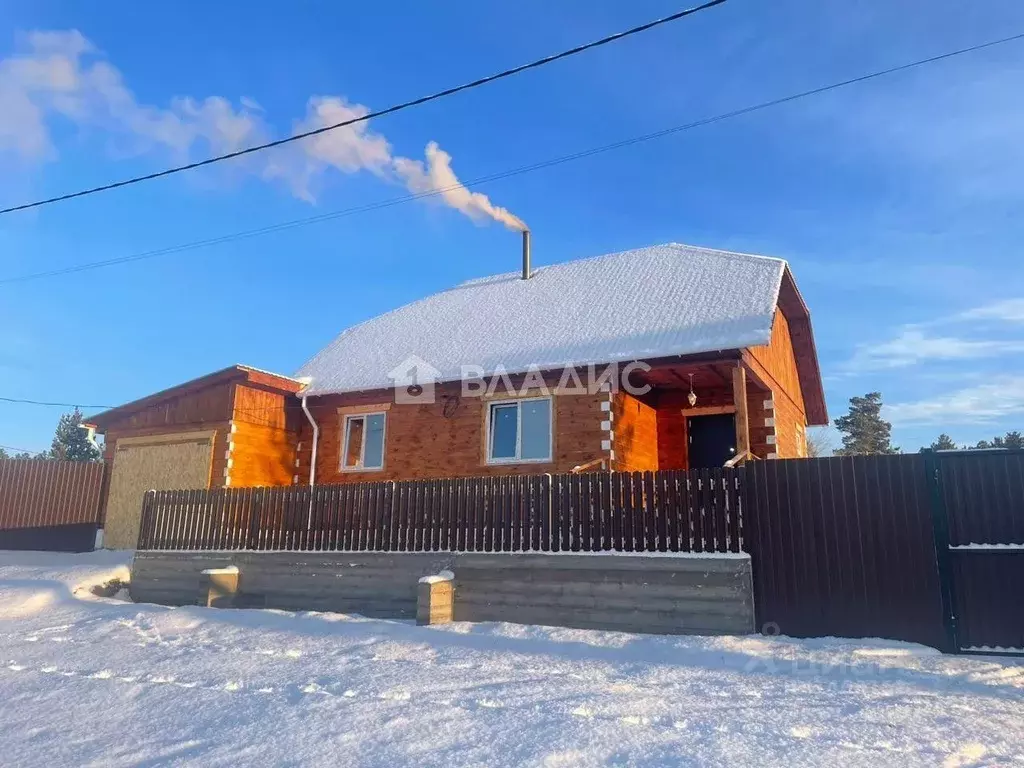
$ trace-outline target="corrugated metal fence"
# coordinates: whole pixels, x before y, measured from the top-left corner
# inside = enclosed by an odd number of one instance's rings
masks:
[[[100,505],[104,466],[97,462],[6,459],[0,461],[0,549],[31,549],[61,551],[85,551],[93,548],[100,519]]]
[[[351,484],[308,487],[230,489],[150,492],[145,498],[139,544],[139,549],[213,549],[285,550],[468,551],[493,552],[553,551],[740,552],[742,529],[737,470],[712,469],[691,472],[601,473],[517,476]]]
[[[751,554],[759,628],[764,632],[799,636],[890,637],[943,647],[946,643],[935,551],[932,514],[922,455],[898,455],[767,461],[747,464],[744,486],[748,550]]]
[[[948,611],[947,631],[956,650],[985,651],[996,649],[1017,649],[1024,652],[1024,487],[1024,451],[979,451],[968,453],[938,453],[930,456],[928,466],[939,518],[949,524],[938,526],[939,572]]]
[[[748,464],[742,481],[746,551],[751,552],[757,617],[761,630],[796,636],[885,637],[919,642],[953,652],[999,649],[1024,653],[1024,613],[1019,608],[1024,589],[1024,452],[994,451],[957,451],[908,455],[770,461]]]

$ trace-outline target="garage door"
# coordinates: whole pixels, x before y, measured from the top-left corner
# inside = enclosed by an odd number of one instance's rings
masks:
[[[104,529],[104,546],[117,549],[132,549],[136,546],[139,530],[143,497],[146,491],[151,489],[162,490],[207,488],[210,480],[213,432],[172,434],[149,438],[123,438],[117,441],[108,497],[106,523]]]

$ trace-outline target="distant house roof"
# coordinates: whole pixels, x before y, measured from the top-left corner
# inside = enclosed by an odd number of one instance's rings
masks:
[[[301,367],[296,376],[311,381],[303,394],[316,395],[390,387],[389,373],[414,354],[436,368],[438,381],[458,380],[463,365],[482,366],[486,374],[502,367],[510,373],[526,371],[533,364],[543,369],[737,349],[768,343],[787,265],[784,260],[676,244],[666,244],[539,268],[529,281],[511,273],[470,281],[386,313],[348,329]]]

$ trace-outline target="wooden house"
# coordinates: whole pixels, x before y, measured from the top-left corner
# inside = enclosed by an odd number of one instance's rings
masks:
[[[503,474],[568,472],[579,468],[633,471],[723,465],[726,461],[805,456],[807,427],[828,422],[809,313],[787,264],[778,259],[670,244],[542,268],[471,281],[349,328],[299,370],[307,419],[300,425],[296,482],[339,482]],[[621,371],[639,361],[629,373],[631,394],[620,377],[590,387],[611,364]]]
[[[301,367],[294,379],[238,365],[102,413],[90,420],[105,437],[110,472],[106,532],[108,547],[134,546],[143,492],[148,489],[326,483],[576,471],[678,469],[806,455],[806,427],[828,422],[809,314],[787,263],[778,259],[670,244],[530,270],[471,281],[353,326]]]

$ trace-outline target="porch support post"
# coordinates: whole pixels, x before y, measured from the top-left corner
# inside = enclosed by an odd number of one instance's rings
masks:
[[[746,370],[742,363],[737,363],[732,371],[732,386],[735,409],[736,455],[741,456],[750,451],[750,434],[747,395],[747,385]]]

